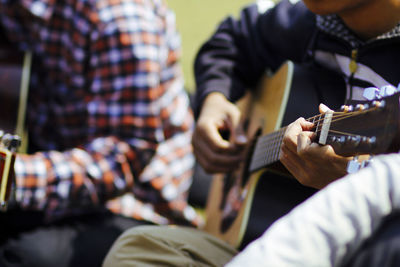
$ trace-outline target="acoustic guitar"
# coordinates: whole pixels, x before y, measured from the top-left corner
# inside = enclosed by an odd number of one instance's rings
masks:
[[[287,116],[287,104],[302,100],[303,93],[296,95],[296,92],[306,92],[306,89],[293,89],[294,81],[299,79],[295,74],[295,65],[291,62],[287,62],[273,75],[267,77],[257,91],[247,95],[236,104],[245,115],[244,122],[247,127],[247,133],[251,141],[247,149],[247,160],[240,166],[238,170],[227,174],[218,174],[213,177],[206,208],[206,231],[226,241],[236,247],[240,247],[248,226],[256,188],[260,178],[265,171],[271,171],[290,176],[279,160],[280,147],[286,127],[280,128],[285,116],[289,117],[288,122],[293,121],[300,115],[305,115],[298,112]],[[364,101],[336,109],[336,111],[309,117],[309,121],[314,123],[317,136],[316,141],[322,145],[328,144],[332,146],[337,154],[345,156],[386,153],[396,151],[400,148],[398,137],[399,105],[400,92],[388,97],[370,102]],[[309,75],[300,70],[300,76],[304,78]],[[336,104],[341,101],[336,90]],[[317,112],[317,103],[314,108]]]
[[[29,52],[23,53],[7,45],[4,45],[0,47],[0,95],[1,99],[0,112],[0,187],[0,210],[4,212],[7,208],[7,204],[12,194],[12,184],[14,180],[14,173],[13,168],[17,150],[23,153],[26,149],[26,138],[25,121],[26,105],[32,56]],[[21,137],[24,138],[23,147],[21,147]]]

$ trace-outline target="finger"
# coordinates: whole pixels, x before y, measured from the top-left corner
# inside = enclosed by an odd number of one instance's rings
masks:
[[[227,172],[237,168],[242,161],[243,163],[243,156],[239,153],[233,153],[229,154],[219,153],[212,150],[211,147],[204,143],[204,140],[200,139],[193,143],[194,153],[197,160],[200,164],[208,173],[223,172]]]
[[[308,147],[312,144],[312,139],[314,138],[315,134],[314,132],[305,131],[301,133],[300,133],[297,138],[297,153],[301,155],[304,151],[306,151]]]
[[[303,149],[299,155],[303,160],[312,162],[316,163],[320,162],[320,164],[324,164],[326,162],[332,162],[337,156],[334,151],[332,147],[330,145],[326,145],[322,146],[314,142],[308,146]]]
[[[289,125],[286,130],[285,134],[296,135],[297,137],[297,134],[304,130],[304,131],[311,130],[314,126],[314,124],[312,122],[308,121],[301,117],[294,122],[290,124]]]
[[[243,124],[239,124],[239,125],[234,132],[234,136],[233,138],[234,144],[241,147],[246,145],[248,141],[247,135],[246,137],[243,127]]]
[[[210,125],[205,125],[207,126],[203,127],[201,132],[200,132],[202,140],[204,140],[207,146],[209,146],[213,151],[222,153],[231,146],[230,142],[222,137],[220,132],[221,128],[216,126]]]
[[[298,119],[294,122],[288,125],[286,129],[285,133],[282,140],[282,146],[285,146],[292,151],[296,151],[297,149],[297,138],[298,134],[302,132],[301,121],[302,118],[301,118],[299,119]]]
[[[291,174],[296,177],[296,176],[300,170],[301,171],[303,164],[303,163],[296,153],[293,153],[293,151],[289,150],[284,147],[282,147],[280,156],[280,160],[282,163]]]
[[[303,163],[301,159],[296,152],[295,152],[291,150],[287,149],[288,148],[284,146],[282,147],[281,148],[281,153],[283,154],[279,155],[282,157],[283,161],[291,163],[293,165],[298,167],[302,165]]]
[[[243,124],[241,120],[241,113],[239,109],[237,107],[231,106],[231,113],[230,111],[228,115],[227,125],[229,128],[231,134],[230,138],[231,144],[235,145],[236,146],[244,146],[247,142],[248,141],[244,131]]]
[[[305,118],[301,118],[299,119],[300,125],[302,130],[307,131],[311,130],[314,126],[314,123],[311,122],[304,119]]]
[[[197,141],[193,142],[193,144],[194,152],[197,157],[201,157],[205,158],[209,161],[213,161],[217,164],[229,164],[229,162],[234,161],[236,162],[242,160],[242,154],[237,152],[238,153],[227,153],[226,151],[219,149],[213,149],[213,147],[208,145],[207,141],[203,139],[198,139]]]
[[[198,122],[192,137],[192,143],[197,146],[196,149],[203,148],[201,147],[206,146],[216,153],[221,153],[228,148],[229,148],[230,144],[227,140],[223,139],[219,130],[222,126],[216,125],[216,122],[210,122],[206,120],[203,120]],[[196,145],[199,141],[202,145]]]
[[[329,107],[324,104],[321,103],[319,106],[319,112],[323,114],[329,111],[332,111]]]

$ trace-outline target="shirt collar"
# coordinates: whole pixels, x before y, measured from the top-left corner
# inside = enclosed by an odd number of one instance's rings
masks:
[[[42,19],[47,20],[51,17],[53,13],[55,0],[21,0],[21,2],[22,6],[26,8],[31,14]]]
[[[379,39],[388,39],[400,36],[400,23],[395,27],[391,30],[377,37],[367,41],[364,41],[361,39],[345,25],[341,18],[336,15],[329,15],[323,16],[317,15],[317,27],[323,31],[338,37],[350,43],[353,47],[357,47],[366,43],[372,42]]]

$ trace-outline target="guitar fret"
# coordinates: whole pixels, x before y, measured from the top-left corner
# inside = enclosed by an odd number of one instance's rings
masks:
[[[321,116],[317,116],[313,118],[313,122],[315,125],[315,118],[318,117],[318,119],[316,127],[316,133],[318,131],[320,124],[321,119],[320,121]]]
[[[249,170],[252,171],[259,169],[279,160],[280,148],[282,141],[285,130],[286,132],[286,127],[277,131],[265,136],[259,137],[256,143],[253,153],[251,161]]]

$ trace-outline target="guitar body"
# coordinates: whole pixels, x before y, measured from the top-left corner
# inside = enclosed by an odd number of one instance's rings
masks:
[[[206,223],[205,230],[235,246],[241,248],[260,235],[277,219],[285,214],[298,204],[313,194],[315,190],[301,185],[295,180],[291,178],[279,162],[270,166],[266,169],[261,169],[250,174],[245,171],[248,167],[245,161],[238,171],[227,174],[220,174],[213,177],[206,208]],[[344,81],[330,71],[314,74],[317,70],[310,66],[298,66],[288,61],[273,76],[267,76],[256,90],[239,101],[237,105],[245,115],[244,120],[247,127],[247,134],[249,138],[270,133],[292,122],[301,116],[306,117],[318,114],[318,103],[324,103],[336,110],[344,101],[345,92]]]

